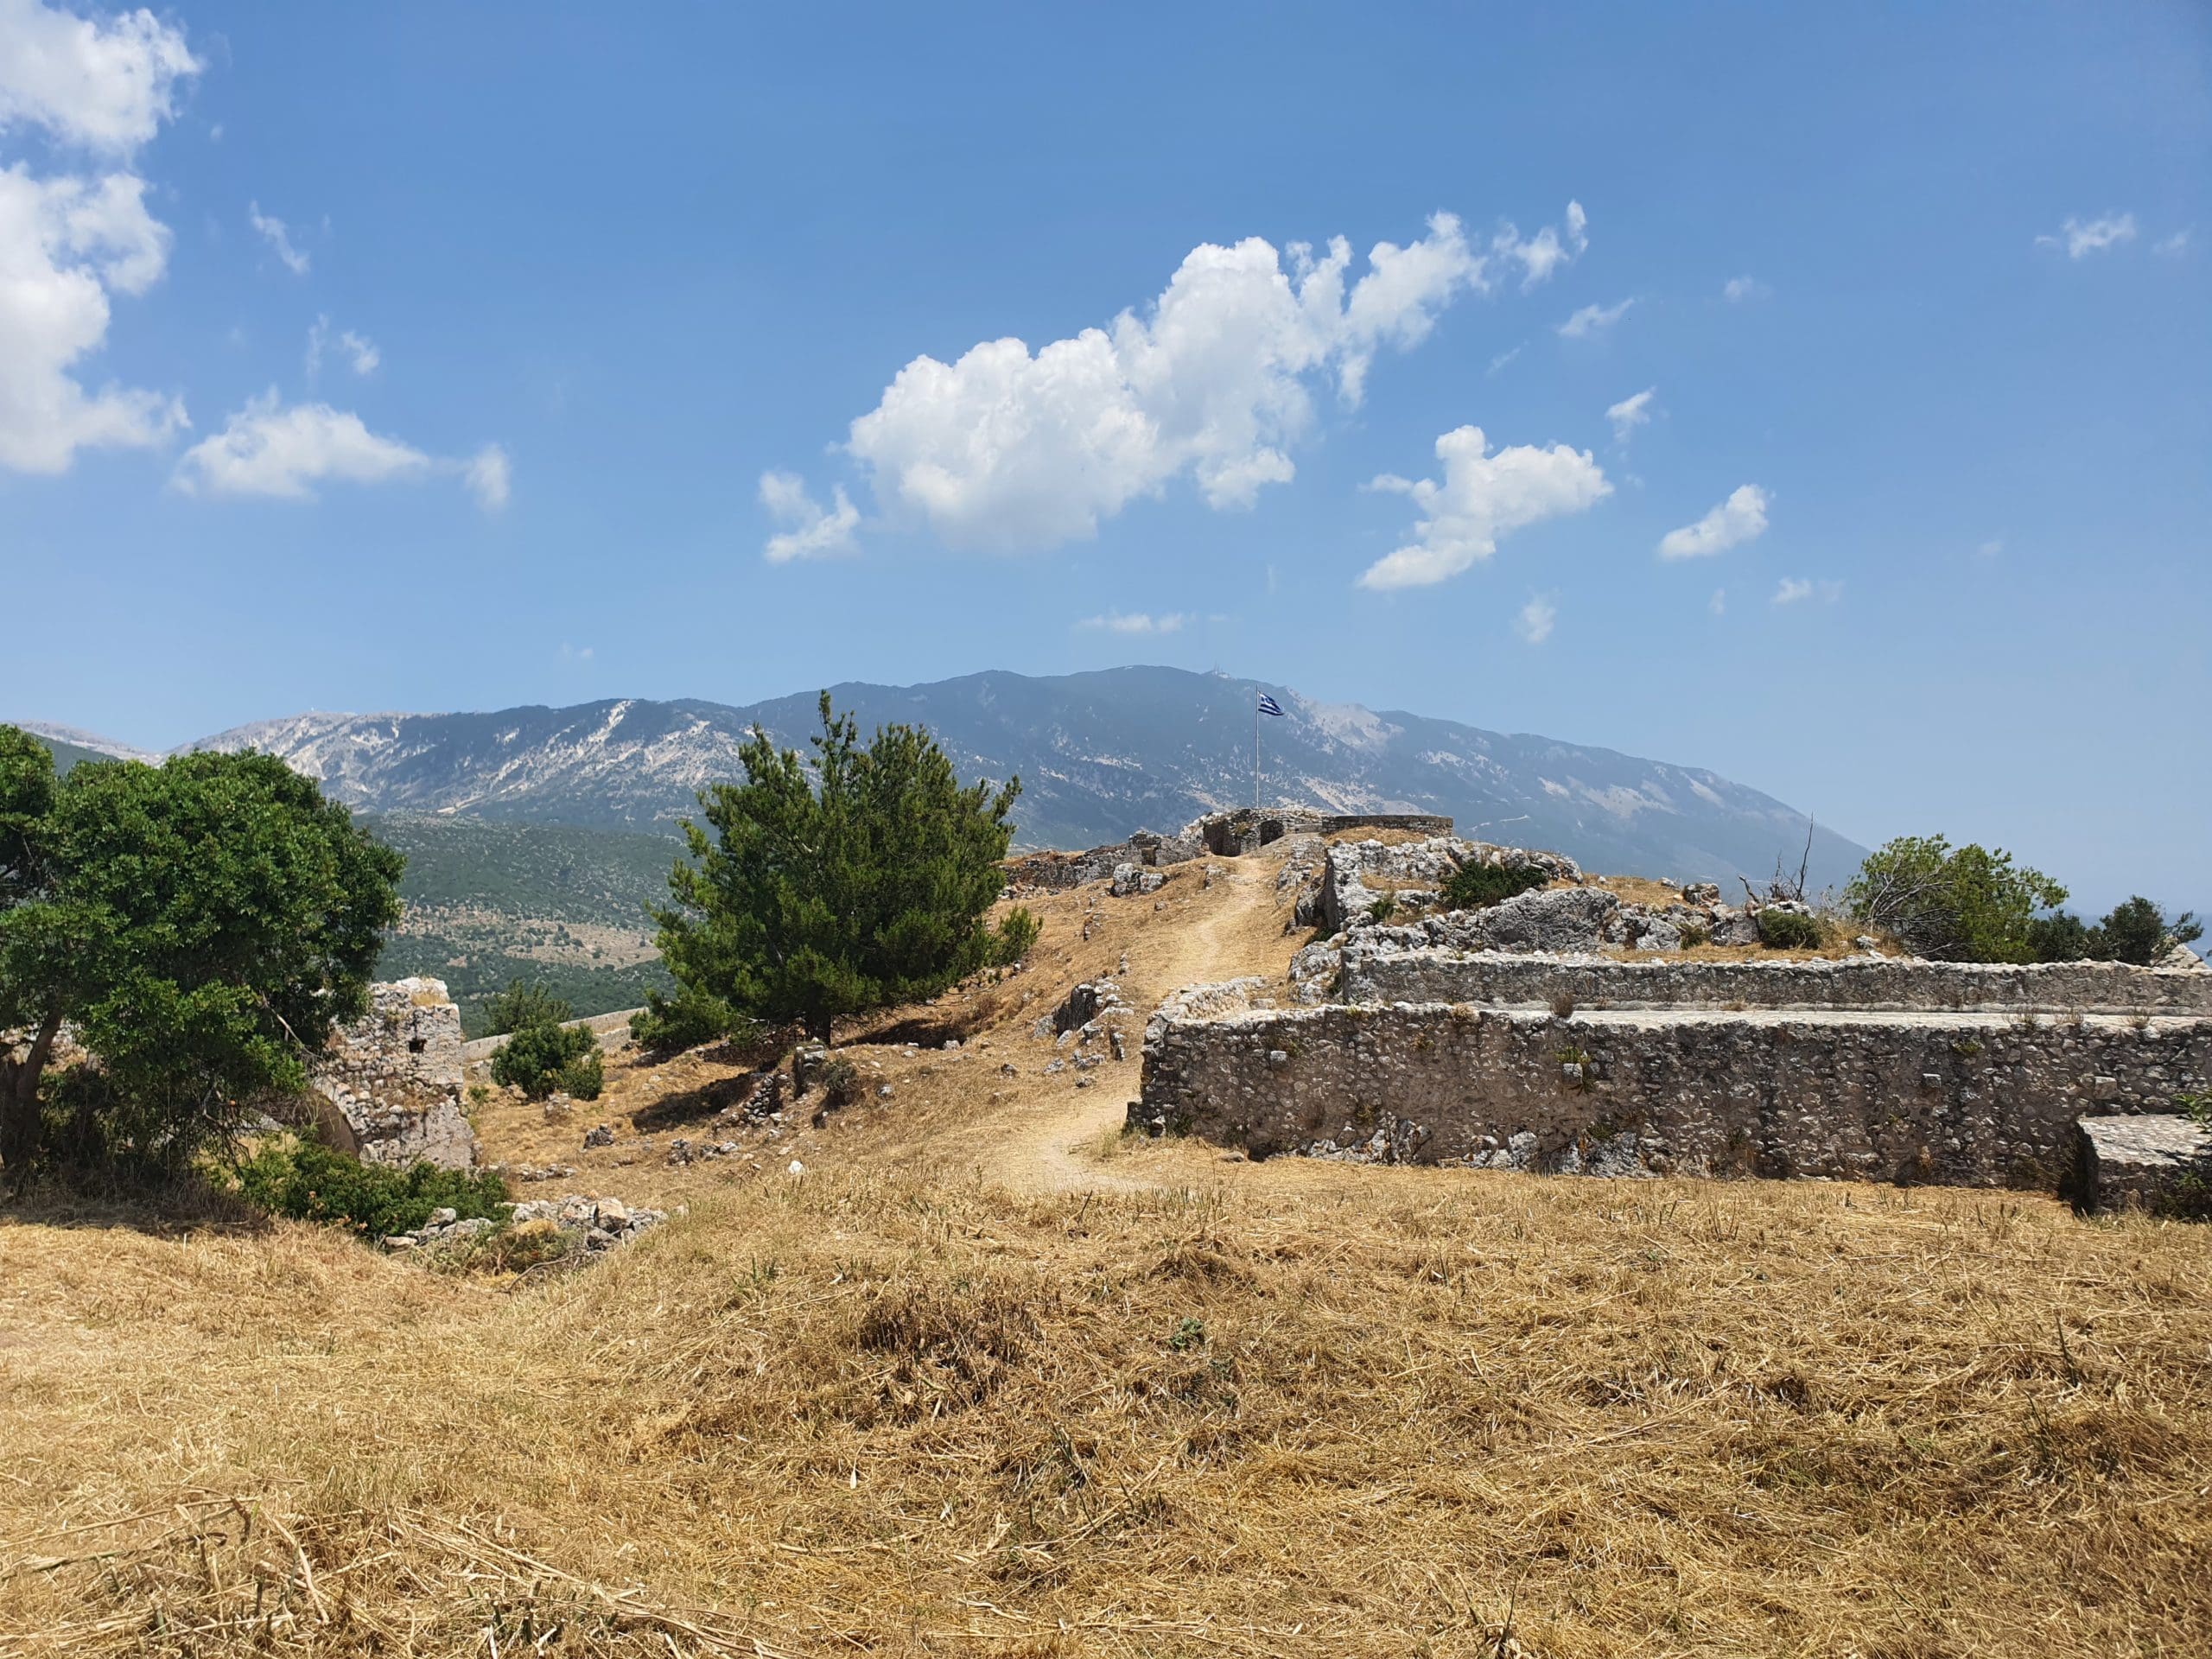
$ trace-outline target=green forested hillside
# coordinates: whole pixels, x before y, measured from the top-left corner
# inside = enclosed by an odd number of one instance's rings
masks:
[[[460,1004],[469,1035],[480,1034],[482,1002],[516,978],[537,980],[569,1001],[579,1015],[638,1006],[649,988],[669,985],[654,951],[648,907],[666,899],[668,872],[682,845],[671,836],[601,832],[562,826],[506,823],[441,817],[383,815],[362,818],[372,832],[408,855],[402,887],[407,912],[386,944],[378,971],[385,978],[424,974],[444,979]]]

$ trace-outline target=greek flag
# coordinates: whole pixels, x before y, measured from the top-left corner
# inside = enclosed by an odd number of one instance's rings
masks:
[[[1257,706],[1257,713],[1281,717],[1285,712],[1273,697],[1265,694],[1261,694],[1258,698]]]

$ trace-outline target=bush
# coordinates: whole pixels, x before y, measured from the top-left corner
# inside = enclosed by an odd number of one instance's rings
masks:
[[[1916,954],[1936,960],[2020,963],[2035,959],[2034,925],[2037,912],[2063,903],[2065,887],[2035,869],[2014,865],[2009,854],[1969,844],[1954,849],[1942,836],[1896,838],[1870,855],[1845,893],[1846,907],[1854,919],[1887,931]]]
[[[859,1097],[861,1086],[861,1076],[855,1065],[849,1059],[839,1058],[828,1062],[820,1072],[819,1080],[829,1104],[837,1107],[848,1105]]]
[[[238,1183],[242,1196],[274,1216],[347,1227],[370,1239],[412,1231],[423,1225],[435,1209],[450,1207],[461,1217],[505,1221],[499,1206],[509,1198],[505,1181],[494,1172],[448,1170],[420,1160],[402,1169],[369,1164],[315,1142],[270,1141],[239,1166]]]
[[[541,1099],[558,1090],[582,1100],[596,1099],[603,1088],[603,1068],[596,1035],[582,1027],[554,1024],[536,1024],[516,1030],[493,1057],[490,1070],[495,1082],[519,1088],[531,1099]]]
[[[1469,863],[1456,870],[1441,890],[1446,909],[1457,912],[1485,908],[1547,884],[1549,878],[1542,870],[1533,868],[1516,869],[1496,864]]]
[[[1041,933],[1041,923],[1027,907],[1016,906],[1009,912],[1001,924],[995,938],[995,959],[996,965],[1010,967],[1017,964],[1026,957]]]
[[[1395,894],[1386,893],[1371,902],[1367,910],[1367,920],[1380,925],[1388,924],[1395,916],[1398,903]]]
[[[2031,923],[2028,939],[2035,960],[2044,962],[2089,960],[2118,962],[2148,966],[2160,960],[2177,944],[2189,944],[2202,937],[2202,928],[2189,912],[2168,920],[2157,903],[2138,894],[2117,906],[2093,927],[2069,912],[2061,912]]]
[[[696,988],[683,987],[671,996],[656,989],[648,994],[645,1007],[632,1016],[630,1028],[633,1039],[644,1049],[660,1057],[725,1039],[747,1049],[759,1042],[763,1030],[759,1024],[718,997]]]
[[[1825,944],[1825,931],[1817,918],[1805,913],[1768,907],[1757,912],[1757,924],[1762,945],[1772,949],[1818,949]]]

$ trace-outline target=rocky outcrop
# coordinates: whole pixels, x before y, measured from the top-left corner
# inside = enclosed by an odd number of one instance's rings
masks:
[[[463,1042],[460,1014],[442,981],[421,976],[372,986],[370,1012],[364,1019],[338,1030],[311,1077],[317,1119],[327,1141],[367,1162],[399,1167],[420,1160],[447,1168],[469,1168],[476,1160],[475,1135],[462,1110]]]

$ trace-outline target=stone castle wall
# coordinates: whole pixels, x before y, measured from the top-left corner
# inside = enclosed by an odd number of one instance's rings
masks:
[[[460,1014],[442,981],[419,976],[371,987],[371,1012],[361,1020],[339,1029],[312,1077],[320,1123],[331,1143],[370,1162],[402,1166],[420,1159],[448,1168],[468,1168],[475,1163],[475,1136],[462,1111],[463,1039]]]
[[[2056,1187],[2073,1156],[2074,1121],[2082,1113],[2157,1110],[2212,1076],[2212,1020],[2090,1015],[2062,1020],[1991,1013],[1596,1012],[1571,1016],[1434,1002],[1238,1011],[1255,987],[1195,988],[1165,1004],[1147,1031],[1141,1099],[1129,1109],[1133,1125],[1197,1134],[1253,1153],[1601,1173],[1755,1174]]]
[[[1842,1008],[1866,1011],[2033,1010],[2048,1013],[2212,1015],[2212,974],[2202,968],[2151,969],[2113,963],[2082,962],[2024,965],[1944,963],[1868,957],[1840,960],[1640,961],[1592,956],[1572,957],[1368,948],[1356,939],[1344,949],[1341,1001],[1356,1003],[1443,1002],[1546,1008],[1562,998],[1589,1010],[1688,1007],[1782,1009]]]

